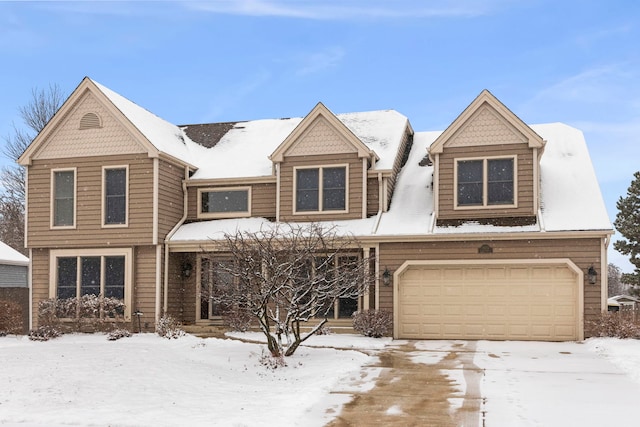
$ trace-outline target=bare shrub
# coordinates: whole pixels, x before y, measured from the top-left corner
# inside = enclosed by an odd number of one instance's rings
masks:
[[[262,353],[259,359],[260,364],[264,366],[269,369],[274,370],[278,368],[286,367],[287,365],[284,353],[275,356],[270,353],[272,352],[266,352],[262,347]]]
[[[18,303],[11,301],[0,300],[0,334],[17,334],[21,333],[23,329],[22,320],[22,308]]]
[[[365,336],[370,337],[379,338],[387,335],[392,326],[392,316],[390,312],[382,310],[363,310],[365,311],[355,312],[352,316],[354,330]]]
[[[93,331],[102,331],[116,329],[124,322],[124,302],[118,299],[93,295],[83,295],[80,299],[76,298],[59,299],[55,298],[46,299],[39,302],[38,309],[38,320],[40,325],[56,327],[60,331],[64,329],[72,332]]]
[[[36,329],[32,329],[29,333],[29,339],[35,341],[47,341],[51,339],[59,337],[62,333],[58,328],[54,326],[42,325]]]
[[[179,323],[171,316],[166,314],[161,317],[157,323],[156,328],[156,333],[161,337],[169,339],[176,339],[185,335],[185,332],[179,327]]]
[[[246,332],[251,328],[252,320],[254,319],[254,315],[247,310],[240,307],[228,309],[223,315],[223,320],[226,326],[233,331],[242,332]]]
[[[616,312],[602,312],[596,320],[588,322],[590,328],[594,335],[600,337],[633,338],[640,338],[640,324],[639,324],[633,320],[632,313]]]
[[[123,338],[127,337],[131,337],[133,335],[126,329],[116,329],[108,333],[107,338],[108,340],[113,341]]]

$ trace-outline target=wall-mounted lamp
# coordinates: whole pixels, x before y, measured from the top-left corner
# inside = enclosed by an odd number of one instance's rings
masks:
[[[382,275],[382,282],[384,286],[389,286],[391,283],[392,275],[390,271],[385,266],[385,269]]]
[[[593,265],[591,265],[588,270],[587,272],[588,282],[591,284],[596,284],[597,280],[597,272]]]
[[[185,262],[182,266],[182,276],[185,278],[189,278],[192,272],[192,267],[191,263],[187,262]]]

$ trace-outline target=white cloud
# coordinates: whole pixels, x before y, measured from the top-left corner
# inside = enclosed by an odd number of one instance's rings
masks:
[[[312,74],[332,68],[337,66],[345,55],[344,49],[340,47],[330,47],[321,51],[309,54],[302,58],[301,65],[297,72],[298,75],[307,75]]]
[[[414,18],[456,16],[471,16],[484,15],[497,8],[499,4],[504,4],[506,0],[438,0],[426,2],[419,0],[396,0],[392,2],[384,0],[316,0],[298,1],[276,0],[214,0],[203,2],[190,2],[185,4],[190,8],[214,13],[240,15],[263,16],[276,16],[294,18],[326,20],[342,20],[376,18]]]

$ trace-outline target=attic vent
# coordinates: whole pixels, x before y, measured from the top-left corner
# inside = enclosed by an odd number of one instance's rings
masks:
[[[97,128],[101,128],[101,123],[100,118],[97,114],[93,113],[87,113],[81,118],[79,128],[80,130]]]

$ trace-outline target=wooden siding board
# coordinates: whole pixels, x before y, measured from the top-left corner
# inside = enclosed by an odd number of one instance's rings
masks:
[[[151,243],[153,228],[152,224],[153,170],[152,160],[145,155],[124,155],[103,157],[40,161],[36,159],[29,168],[28,193],[28,242],[30,248],[45,247],[51,248],[111,246],[128,246],[147,242]],[[102,228],[101,220],[102,198],[102,166],[129,165],[129,223],[128,227]],[[50,229],[50,219],[51,169],[77,167],[76,229]]]
[[[159,223],[159,239],[163,241],[166,236],[180,220],[184,213],[184,200],[182,187],[182,183],[185,173],[185,167],[179,166],[160,160],[159,173],[158,199],[159,205],[158,219]]]
[[[241,186],[244,187],[248,186],[251,187],[251,217],[261,217],[274,219],[276,215],[276,183],[250,183],[239,185],[234,184],[196,185],[192,184],[187,188],[188,196],[188,208],[187,221],[191,222],[211,219],[201,219],[197,217],[199,208],[197,204],[197,198],[198,188],[229,188]]]
[[[493,241],[453,242],[380,243],[380,263],[381,269],[387,268],[391,271],[396,271],[406,260],[478,260],[537,259],[567,258],[572,260],[582,271],[586,271],[591,265],[600,266],[601,244],[600,239],[591,238],[577,239],[550,239]],[[595,320],[601,311],[601,283],[594,285],[588,284],[585,273],[584,296],[584,309],[585,335],[589,337],[588,322]],[[393,311],[393,286],[380,286],[380,308]],[[493,248],[493,254],[478,254],[478,248],[486,243]]]

